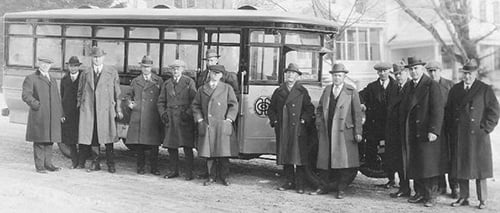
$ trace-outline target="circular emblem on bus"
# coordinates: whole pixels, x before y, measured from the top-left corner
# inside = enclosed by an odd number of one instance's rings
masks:
[[[255,102],[255,106],[254,107],[256,115],[257,115],[260,117],[267,117],[268,113],[268,110],[270,106],[271,100],[269,97],[265,96],[260,96],[262,97],[257,98]]]

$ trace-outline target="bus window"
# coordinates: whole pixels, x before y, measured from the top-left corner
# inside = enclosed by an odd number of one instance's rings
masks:
[[[119,38],[123,38],[124,36],[124,28],[122,27],[103,27],[101,26],[96,28],[96,37],[106,37]]]
[[[70,39],[66,39],[65,48],[65,62],[68,62],[70,57],[73,56],[77,56],[82,64],[82,67],[90,67],[90,57],[85,54],[86,53],[90,50],[91,44],[91,40]]]
[[[135,27],[131,27],[129,31],[129,37],[132,38],[136,38],[155,39],[159,39],[159,30],[156,28],[149,28]]]
[[[10,36],[8,39],[9,43],[8,54],[8,65],[16,65],[29,66],[31,67],[33,63],[33,38],[22,37],[18,37]]]
[[[303,73],[299,78],[299,80],[306,81],[315,82],[320,80],[318,75],[319,67],[319,52],[291,51],[286,54],[286,62],[289,63],[296,63],[299,67],[300,71]]]
[[[41,35],[51,35],[60,36],[61,34],[61,26],[57,25],[38,25],[36,29],[36,34]]]
[[[250,66],[249,71],[250,69],[249,81],[254,82],[267,82],[275,84],[279,83],[278,82],[279,48],[275,47],[250,47]]]
[[[240,43],[240,35],[237,33],[218,33],[214,32],[213,34],[212,32],[211,42],[213,43],[217,42],[222,43]],[[207,39],[208,38],[208,36],[204,37]],[[219,37],[220,40],[218,40],[218,35]],[[207,43],[208,41],[206,39],[206,41]]]
[[[224,65],[227,72],[233,72],[237,73],[239,69],[239,63],[240,59],[239,57],[240,53],[240,49],[239,46],[219,46],[219,53],[220,57],[219,60],[219,64]]]
[[[164,32],[164,39],[167,40],[198,40],[198,31],[195,29],[175,28],[166,28]]]
[[[154,73],[158,74],[159,62],[160,44],[156,43],[129,43],[128,60],[128,72],[135,72],[139,73],[141,72],[141,68],[139,63],[144,55],[148,55],[152,57],[153,61],[153,65],[152,70]]]
[[[90,26],[67,26],[66,29],[65,34],[66,32],[66,36],[87,37],[91,37],[92,35],[92,30]]]
[[[163,56],[163,60],[162,75],[171,75],[169,65],[173,63],[174,60],[178,59],[182,60],[186,63],[185,72],[188,76],[194,77],[194,73],[195,74],[198,67],[198,45],[192,44],[165,44],[164,49]]]
[[[287,32],[285,38],[286,45],[287,44],[305,45],[309,45],[320,46],[321,44],[321,39],[320,34],[316,33],[306,33],[302,32],[298,33],[299,32]]]
[[[120,73],[124,73],[124,66],[123,68],[124,62],[124,42],[110,41],[99,41],[97,46],[98,46],[103,49],[106,54],[104,61],[104,64],[112,66]]]
[[[57,38],[58,39],[50,38],[38,38],[37,42],[37,46],[36,57],[41,56],[51,58],[54,62],[52,66],[54,68],[61,68],[61,59],[62,53],[61,55],[62,44],[61,39]]]
[[[250,42],[253,43],[278,43],[278,45],[281,41],[281,37],[279,33],[273,34],[264,34],[266,33],[262,30],[263,31],[258,30],[260,31],[252,31],[250,35]]]
[[[23,24],[10,24],[9,27],[9,34],[18,34],[31,35],[32,33],[32,27],[31,25]]]

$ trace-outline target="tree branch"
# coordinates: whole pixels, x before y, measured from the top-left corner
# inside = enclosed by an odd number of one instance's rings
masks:
[[[496,24],[495,27],[490,31],[484,35],[474,40],[473,43],[476,44],[482,40],[483,40],[491,35],[498,30],[499,27]]]

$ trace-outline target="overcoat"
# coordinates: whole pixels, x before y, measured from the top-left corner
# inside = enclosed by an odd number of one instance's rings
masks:
[[[162,78],[151,72],[151,81],[146,81],[142,74],[133,79],[130,84],[131,88],[130,92],[125,96],[130,100],[135,102],[135,106],[131,110],[131,114],[126,143],[131,144],[160,145],[163,138],[163,128],[158,111],[157,103],[163,81]]]
[[[189,77],[183,75],[179,78],[178,83],[174,83],[174,78],[171,78],[164,83],[158,100],[158,109],[160,117],[165,117],[165,112],[168,119],[165,123],[165,137],[163,141],[163,146],[169,148],[190,147],[194,147],[195,134],[194,136],[195,128],[195,123],[193,117],[193,112],[191,108],[191,104],[196,94],[195,82]]]
[[[375,141],[384,140],[385,134],[386,121],[387,113],[387,101],[388,93],[393,87],[397,87],[395,80],[390,76],[388,85],[385,89],[381,84],[379,79],[370,83],[361,91],[359,93],[361,103],[366,106],[366,120],[363,126],[364,138],[371,141]]]
[[[453,81],[449,80],[450,79],[446,79],[442,77],[441,77],[439,81],[440,88],[444,99],[445,99],[445,105],[447,102],[448,94],[450,90],[453,86],[454,85]]]
[[[62,142],[68,144],[78,144],[78,135],[79,115],[79,111],[77,107],[77,96],[79,81],[81,75],[81,71],[80,71],[75,81],[72,81],[69,72],[62,78],[60,83],[62,107],[63,111],[63,117],[65,117],[65,121],[62,124]]]
[[[316,124],[318,131],[318,145],[317,168],[325,170],[331,169],[350,168],[359,167],[359,155],[358,144],[355,140],[355,135],[362,135],[362,116],[359,95],[352,85],[344,84],[338,96],[333,117],[331,129],[331,134],[329,137],[328,124],[328,118],[330,99],[332,91],[332,85],[327,86],[324,90],[318,104],[316,112]]]
[[[271,98],[270,105],[268,111],[268,116],[272,125],[275,124],[274,128],[277,140],[276,139],[277,164],[280,165],[288,164],[303,165],[308,165],[308,142],[309,138],[307,132],[307,126],[313,124],[314,106],[311,102],[311,99],[307,90],[299,83],[295,83],[290,92],[284,82],[274,92]],[[304,123],[300,122],[304,119]]]
[[[468,93],[465,91],[463,81],[455,85],[450,91],[446,108],[446,121],[448,129],[450,133],[451,153],[451,176],[460,179],[483,179],[493,177],[492,158],[492,153],[489,134],[493,131],[498,122],[500,110],[498,101],[491,86],[487,85],[479,80],[475,80]]]
[[[403,154],[402,147],[402,137],[400,123],[400,119],[399,111],[403,97],[406,95],[409,89],[410,79],[408,79],[402,87],[401,90],[397,85],[393,87],[389,90],[387,109],[387,118],[385,132],[385,141],[384,164],[389,168],[396,170],[400,169]]]
[[[231,122],[225,119],[236,120],[238,112],[238,102],[231,86],[222,82],[218,82],[217,86],[213,90],[208,83],[199,88],[192,103],[192,108],[195,121],[203,119],[198,125],[198,142],[197,147],[199,156],[208,158],[215,157],[230,157],[237,156],[239,151],[236,133]]]
[[[238,79],[236,73],[227,71],[224,71],[223,73],[223,77],[219,80],[222,82],[229,84],[233,89],[235,94],[238,95],[240,92],[239,88],[239,84]],[[202,86],[209,81],[209,74],[208,76],[209,71],[207,70],[203,70],[205,71],[200,72],[196,80],[196,84],[198,88]]]
[[[62,109],[59,91],[55,78],[51,77],[50,81],[37,70],[37,71],[25,77],[22,88],[22,99],[29,107],[26,136],[26,141],[35,142],[51,142],[56,143],[61,142],[61,125]]]
[[[446,150],[446,144],[440,141],[440,135],[444,117],[444,99],[440,91],[439,84],[423,74],[420,80],[416,86],[413,81],[410,82],[408,94],[403,98],[400,109],[401,122],[403,146],[403,168],[406,176],[410,179],[417,179],[433,177],[443,175],[447,169],[448,156]],[[428,138],[428,133],[433,133],[438,136],[437,140],[430,142]]]
[[[94,124],[94,118],[97,118],[97,126],[98,140],[100,144],[114,143],[118,141],[115,119],[117,112],[121,111],[118,101],[119,101],[120,90],[118,73],[113,67],[104,65],[101,71],[100,77],[99,77],[96,85],[94,81],[94,71],[92,67],[85,70],[81,73],[77,99],[77,106],[79,107],[80,113],[78,143],[81,144],[90,145],[92,139]]]

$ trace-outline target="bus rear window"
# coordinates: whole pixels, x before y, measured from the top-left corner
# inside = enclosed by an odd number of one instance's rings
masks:
[[[144,55],[148,55],[152,57],[153,61],[153,65],[152,70],[154,73],[158,74],[159,62],[160,44],[156,43],[129,43],[128,60],[128,72],[135,72],[139,73],[141,72],[141,68],[139,63]]]
[[[33,62],[33,38],[17,37],[9,37],[8,40],[9,40],[8,57],[8,63],[9,65],[13,65],[32,66]]]
[[[119,38],[123,38],[124,36],[124,28],[120,27],[97,27],[96,30],[96,37],[104,37]]]
[[[280,43],[281,41],[281,37],[279,33],[273,34],[266,34],[263,30],[261,31],[255,31],[251,32],[250,37],[250,42],[255,43]]]
[[[9,26],[9,34],[22,34],[31,35],[32,33],[32,27],[31,25],[23,24],[12,24],[10,25]]]
[[[132,38],[138,38],[155,39],[159,39],[159,30],[156,28],[147,28],[135,27],[131,27],[129,30],[129,37]]]
[[[65,50],[65,62],[69,62],[68,61],[71,56],[77,56],[82,64],[82,66],[90,66],[90,57],[86,56],[85,52],[86,53],[90,50],[91,44],[91,40],[70,39],[66,39]]]
[[[287,44],[305,45],[309,45],[320,46],[321,44],[321,39],[319,34],[313,33],[303,33],[287,32],[285,38],[286,45]]]
[[[240,43],[240,34],[236,33],[213,33],[211,38],[211,42],[214,43]],[[206,37],[208,37],[207,35]]]
[[[43,38],[39,38],[37,41],[37,56],[47,57],[53,60],[54,62],[52,66],[52,67],[57,68],[61,68],[61,39]]]
[[[167,28],[164,32],[164,39],[169,40],[198,40],[198,31],[195,29],[172,28]]]
[[[268,82],[276,84],[278,83],[279,52],[279,48],[275,47],[250,47],[250,71],[249,80],[255,82]]]
[[[319,81],[319,74],[318,76],[319,70],[319,53],[315,52],[299,51],[291,51],[286,54],[286,60],[287,64],[290,63],[295,63],[299,66],[299,70],[303,73],[302,74],[299,78],[299,80],[311,82],[314,81]]]
[[[198,68],[198,45],[190,44],[165,44],[164,48],[163,59],[162,75],[171,75],[171,71],[169,65],[171,65],[175,59],[179,59],[184,61],[186,65],[185,69],[185,73],[190,76],[195,74]]]
[[[90,26],[70,26],[66,27],[66,36],[83,37],[91,37],[92,35],[92,30]]]
[[[103,49],[106,54],[104,60],[104,64],[112,66],[120,73],[124,73],[124,57],[125,59],[124,50],[124,42],[110,41],[99,41],[97,45],[98,46]]]
[[[60,36],[61,34],[61,26],[55,25],[38,25],[36,29],[36,34],[41,35],[53,35]]]

